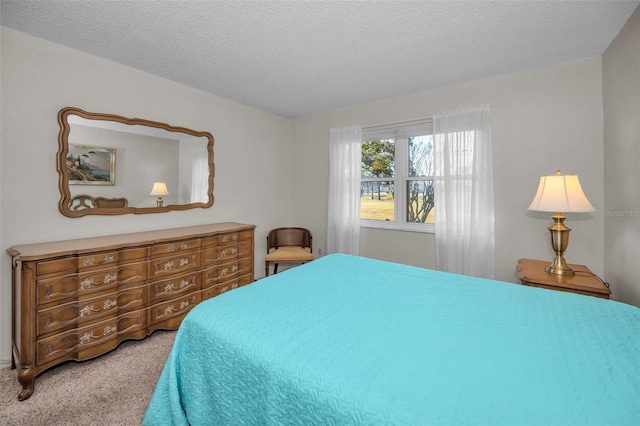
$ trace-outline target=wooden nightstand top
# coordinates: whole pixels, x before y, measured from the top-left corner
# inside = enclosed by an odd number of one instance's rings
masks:
[[[545,267],[552,262],[548,261],[529,259],[518,259],[517,269],[519,277],[523,284],[551,289],[584,294],[605,298],[609,298],[610,291],[597,276],[590,271],[585,265],[569,264],[569,266],[577,273],[572,276],[551,274],[545,271]]]

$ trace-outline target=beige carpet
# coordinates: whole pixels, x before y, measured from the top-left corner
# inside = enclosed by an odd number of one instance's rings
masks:
[[[140,425],[163,366],[171,349],[175,335],[174,331],[158,331],[144,340],[124,342],[115,350],[101,357],[80,363],[70,362],[51,369],[36,378],[34,394],[27,400],[20,402],[16,397],[21,388],[17,380],[17,372],[9,367],[0,369],[0,425],[6,426],[23,425],[27,426],[88,425]]]

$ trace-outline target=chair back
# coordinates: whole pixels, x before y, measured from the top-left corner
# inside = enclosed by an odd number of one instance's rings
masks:
[[[312,252],[312,235],[308,229],[297,227],[282,227],[270,231],[267,237],[267,254],[272,249],[287,246],[293,246],[305,248],[309,248],[309,251]]]
[[[128,200],[125,198],[113,198],[95,197],[94,200],[95,206],[98,208],[123,208],[128,206]]]
[[[73,197],[70,202],[70,211],[77,211],[81,210],[95,207],[95,201],[93,197],[89,195],[84,194],[80,194]]]

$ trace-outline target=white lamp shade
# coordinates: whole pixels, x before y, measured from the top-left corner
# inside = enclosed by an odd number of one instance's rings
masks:
[[[166,183],[162,182],[155,182],[151,191],[150,195],[155,195],[160,196],[169,195],[168,189],[167,188]]]
[[[577,175],[564,175],[558,174],[551,176],[544,176],[540,177],[539,185],[535,196],[528,209],[528,210],[549,212],[593,212],[595,210],[585,195],[582,189]]]

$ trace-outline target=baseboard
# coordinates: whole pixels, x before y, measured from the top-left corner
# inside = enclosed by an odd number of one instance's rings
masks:
[[[12,366],[11,365],[11,359],[0,359],[0,368],[4,368]]]

